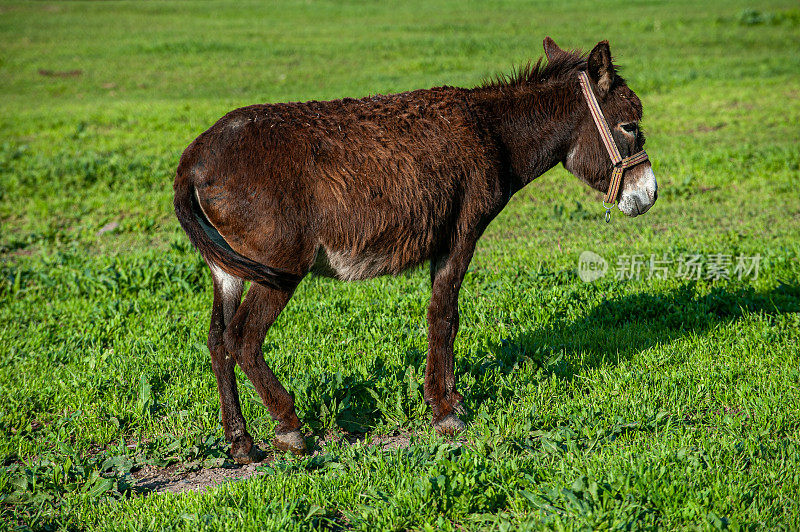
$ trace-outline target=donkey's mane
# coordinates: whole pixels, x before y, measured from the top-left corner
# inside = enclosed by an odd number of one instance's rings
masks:
[[[519,67],[512,69],[510,74],[499,74],[486,80],[479,88],[511,88],[534,84],[538,84],[568,76],[585,66],[586,60],[586,54],[577,50],[572,50],[557,56],[545,63],[540,56],[535,64],[530,61]]]

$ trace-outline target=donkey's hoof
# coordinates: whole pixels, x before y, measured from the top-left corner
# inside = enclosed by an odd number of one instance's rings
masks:
[[[242,449],[233,449],[232,447],[230,454],[235,462],[240,465],[245,465],[260,462],[264,460],[267,454],[253,444],[247,452]]]
[[[433,424],[434,428],[439,435],[453,435],[462,432],[466,427],[465,423],[454,414],[451,413],[439,421]]]
[[[298,430],[297,430],[283,434],[276,434],[273,445],[276,449],[283,451],[289,451],[298,456],[306,454],[307,450],[304,435]]]

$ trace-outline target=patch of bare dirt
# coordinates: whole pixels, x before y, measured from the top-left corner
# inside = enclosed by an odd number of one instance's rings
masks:
[[[49,77],[65,78],[69,78],[78,77],[82,75],[84,71],[80,70],[57,71],[46,69],[41,69],[37,72],[42,76]]]
[[[708,125],[704,124],[698,126],[698,127],[687,130],[687,134],[700,133],[708,133],[717,131],[727,126],[727,123],[723,122],[716,124],[712,125]]]
[[[413,433],[405,433],[401,432],[394,435],[372,436],[369,440],[370,445],[379,447],[383,450],[393,450],[408,447]],[[335,434],[317,443],[320,449],[312,453],[315,455],[322,451],[329,443],[344,442],[350,444],[363,443],[367,443],[367,434],[356,434],[346,433],[344,434]]]
[[[272,447],[266,443],[261,443],[261,448],[268,453],[262,462],[240,466],[235,465],[213,468],[206,468],[195,471],[186,471],[182,464],[178,464],[163,468],[146,465],[131,475],[136,481],[136,488],[144,491],[160,493],[180,493],[188,491],[201,492],[225,482],[243,480],[265,474],[257,468],[272,462],[275,458]],[[336,434],[317,441],[311,456],[324,453],[327,446],[332,443],[345,443],[349,444],[364,443],[389,451],[409,447],[413,433],[398,433],[393,435],[373,436],[368,439],[366,434]]]
[[[136,487],[143,490],[161,493],[167,492],[172,493],[179,493],[187,491],[204,491],[210,487],[215,486],[227,481],[241,480],[262,474],[256,469],[260,464],[247,464],[249,465],[202,469],[191,472],[186,472],[181,465],[177,465],[164,468],[158,468],[151,466],[146,466],[132,474],[136,481]],[[272,460],[271,456],[261,464],[265,464]]]

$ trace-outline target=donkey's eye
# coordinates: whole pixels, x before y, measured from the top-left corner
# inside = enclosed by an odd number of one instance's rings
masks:
[[[636,134],[638,127],[636,123],[628,123],[624,124],[621,124],[620,127],[626,132],[632,134]]]

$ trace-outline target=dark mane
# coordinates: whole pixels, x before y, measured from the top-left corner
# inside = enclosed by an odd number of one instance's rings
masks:
[[[576,49],[560,55],[545,63],[541,56],[534,65],[530,60],[522,66],[512,69],[510,74],[499,74],[484,81],[480,88],[509,88],[544,82],[550,80],[562,78],[575,72],[586,65],[586,54]]]

